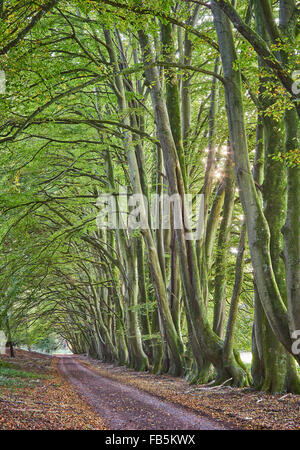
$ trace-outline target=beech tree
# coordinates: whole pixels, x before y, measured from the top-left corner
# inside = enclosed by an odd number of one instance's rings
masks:
[[[128,366],[136,370],[184,376],[192,383],[225,383],[241,387],[253,385],[256,389],[272,392],[299,392],[299,356],[295,350],[295,331],[300,329],[299,292],[300,286],[299,159],[299,96],[293,76],[298,66],[297,42],[299,10],[293,0],[280,1],[275,7],[270,1],[232,2],[155,1],[149,6],[139,0],[98,2],[79,0],[72,2],[45,2],[41,9],[19,10],[15,32],[2,43],[1,69],[6,72],[7,90],[0,98],[1,190],[1,286],[0,319],[4,330],[9,316],[11,340],[35,342],[37,336],[57,335],[66,340],[73,352]],[[10,2],[3,2],[2,29],[12,31],[15,21]],[[253,351],[251,368],[241,360],[240,350]],[[103,225],[103,204],[112,208],[114,216]]]

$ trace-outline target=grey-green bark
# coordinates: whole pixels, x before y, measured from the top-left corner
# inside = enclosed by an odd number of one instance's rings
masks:
[[[241,88],[241,78],[239,70],[234,70],[233,66],[237,59],[232,33],[231,26],[228,19],[221,9],[217,1],[212,1],[212,9],[219,42],[225,81],[225,96],[231,144],[234,156],[236,180],[240,190],[240,196],[246,219],[249,244],[258,291],[266,314],[273,331],[284,346],[290,353],[292,344],[289,331],[286,308],[280,294],[273,270],[270,253],[270,232],[259,201],[250,167],[244,121],[244,115]]]
[[[180,258],[181,272],[186,311],[189,316],[196,347],[210,362],[214,364],[218,371],[223,373],[222,350],[222,342],[211,329],[207,319],[200,284],[198,269],[196,250],[193,242],[186,239],[184,227],[184,221],[183,217],[184,211],[184,206],[181,213],[182,226],[176,233]],[[169,192],[171,195],[178,194],[183,200],[184,189],[184,185],[171,128],[166,105],[163,96],[162,89],[157,68],[151,65],[146,71],[146,78],[151,88],[151,95],[155,116],[157,130],[157,134],[160,139],[169,186]],[[145,62],[153,62],[153,55],[151,52],[151,43],[148,37],[144,31],[139,31],[139,36]],[[237,383],[244,383],[244,374],[235,364],[233,358],[228,365],[227,374]]]

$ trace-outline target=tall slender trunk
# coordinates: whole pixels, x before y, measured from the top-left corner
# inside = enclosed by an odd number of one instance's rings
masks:
[[[227,276],[226,269],[226,258],[227,254],[233,215],[235,190],[234,189],[234,184],[232,162],[230,151],[230,147],[228,145],[226,166],[224,175],[225,193],[223,212],[219,233],[216,262],[215,263],[215,273],[214,307],[213,330],[219,337],[223,337],[225,323],[226,291]]]
[[[223,67],[225,83],[225,97],[231,145],[234,157],[236,180],[240,190],[240,196],[246,219],[249,244],[257,287],[262,304],[273,331],[287,350],[291,352],[292,346],[287,317],[287,312],[276,281],[270,255],[270,234],[267,222],[262,210],[256,190],[250,167],[244,121],[243,103],[241,89],[241,76],[239,70],[234,69],[234,65],[237,61],[231,26],[227,17],[220,8],[217,1],[213,0],[211,5],[218,37]]]
[[[179,253],[186,311],[189,316],[193,334],[195,339],[195,346],[208,360],[214,364],[220,374],[223,368],[222,351],[222,342],[212,330],[207,319],[200,284],[196,251],[193,241],[186,239],[186,224],[184,224],[185,207],[184,202],[184,185],[170,124],[166,105],[163,96],[162,88],[157,68],[154,64],[150,66],[145,72],[147,81],[151,88],[151,95],[155,116],[157,131],[163,153],[165,166],[168,179],[170,195],[180,195],[183,205],[180,215],[177,219],[181,221],[181,227],[176,228],[176,236],[178,244]],[[139,35],[145,64],[150,62],[154,63],[154,59],[151,47],[151,43],[149,37],[144,31],[140,30]],[[235,383],[239,384],[243,384],[245,380],[244,372],[235,365],[235,361],[231,360],[227,370],[228,377],[233,378]]]
[[[284,145],[284,125],[282,120],[278,121],[271,117],[263,116],[264,136],[264,151],[265,157],[264,172],[263,195],[264,214],[268,223],[270,234],[270,255],[275,278],[282,298],[286,304],[286,293],[285,270],[284,263],[281,257],[283,244],[282,240],[281,231],[285,218],[286,212],[286,170],[283,162],[274,160],[274,156],[281,152]],[[261,388],[266,391],[273,392],[280,392],[291,388],[286,384],[292,380],[291,384],[294,389],[297,384],[297,372],[293,358],[283,347],[274,334],[263,311],[258,316],[262,322],[263,333],[259,334],[262,340],[261,345],[261,363],[264,367],[263,382]],[[258,34],[268,43],[268,37],[265,31],[260,3],[256,3],[255,8],[256,26]],[[264,85],[270,80],[262,78],[260,90],[261,92],[261,102],[265,110],[274,103],[273,98],[268,98],[263,95]],[[259,57],[259,62],[260,66],[265,67],[263,62]],[[259,302],[260,297],[257,295]]]
[[[179,336],[174,325],[167,298],[166,288],[163,277],[157,252],[151,230],[149,225],[148,218],[144,202],[142,201],[140,207],[141,220],[145,225],[141,231],[147,248],[151,275],[153,280],[158,301],[162,326],[163,326],[165,334],[174,362],[174,375],[181,375],[183,372],[184,359],[183,361],[183,346]],[[141,199],[143,194],[141,185],[139,169],[135,153],[132,150],[132,140],[130,134],[126,132],[124,141],[127,157],[132,188],[134,193],[139,194]],[[126,109],[126,98],[124,84],[120,75],[115,75],[115,81],[117,88],[119,108],[124,112]],[[117,68],[117,59],[115,54],[111,37],[109,31],[105,30],[106,42],[109,48],[111,63]],[[123,120],[125,124],[128,124],[128,118],[125,116]]]

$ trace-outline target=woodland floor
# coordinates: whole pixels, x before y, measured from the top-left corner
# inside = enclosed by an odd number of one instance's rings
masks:
[[[186,380],[165,375],[155,375],[148,373],[135,372],[124,367],[104,363],[82,356],[76,356],[76,359],[100,375],[125,385],[134,387],[174,404],[186,407],[190,411],[198,412],[204,417],[218,422],[221,429],[226,423],[225,428],[261,430],[293,430],[300,429],[300,395],[282,394],[271,395],[249,389],[242,389],[226,387],[214,389],[203,389],[205,386],[190,386]]]
[[[0,430],[39,430],[43,429],[52,430],[79,430],[94,429],[101,430],[106,428],[98,414],[77,394],[71,385],[62,377],[57,368],[57,358],[33,352],[28,352],[16,350],[16,358],[10,358],[4,355],[0,355]]]
[[[147,373],[141,373],[111,364],[107,364],[82,356],[55,358],[37,353],[17,350],[16,359],[0,354],[0,429],[55,429],[98,429],[232,429],[300,429],[300,396],[292,395],[268,395],[248,389],[240,389],[225,387],[214,389],[207,389],[203,386],[191,386],[184,380],[165,375],[154,375]]]

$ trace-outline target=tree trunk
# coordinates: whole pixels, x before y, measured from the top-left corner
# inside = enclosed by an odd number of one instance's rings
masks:
[[[220,8],[217,1],[213,0],[211,5],[218,37],[223,67],[225,83],[225,97],[229,128],[231,146],[233,150],[237,185],[239,186],[240,196],[246,219],[249,245],[257,288],[266,314],[273,331],[287,350],[291,353],[292,343],[289,331],[286,308],[277,285],[272,265],[270,251],[270,232],[259,201],[250,167],[246,136],[245,131],[243,106],[241,88],[241,78],[239,70],[234,69],[234,65],[237,61],[231,26],[228,19]]]

